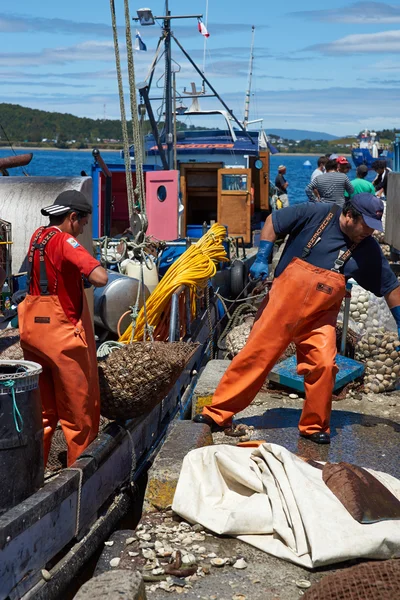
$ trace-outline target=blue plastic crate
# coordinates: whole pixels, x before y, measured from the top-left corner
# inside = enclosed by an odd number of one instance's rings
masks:
[[[304,392],[304,377],[297,374],[297,363],[296,356],[292,356],[275,365],[269,374],[267,378],[274,382],[299,391]],[[336,363],[339,368],[335,383],[334,390],[336,390],[359,377],[363,374],[365,368],[363,364],[353,359],[337,354],[336,359]]]

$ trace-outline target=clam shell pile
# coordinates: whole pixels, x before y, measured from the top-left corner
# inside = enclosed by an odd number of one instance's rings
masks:
[[[366,392],[381,393],[392,387],[395,382],[400,376],[400,353],[396,349],[399,345],[398,335],[395,333],[387,331],[384,333],[377,332],[363,337],[358,344],[355,353],[355,358],[365,363],[364,390]]]
[[[380,393],[390,389],[400,374],[400,353],[395,349],[400,345],[394,320],[384,299],[378,298],[360,286],[353,286],[350,307],[350,318],[357,324],[357,328],[361,337],[355,348],[355,359],[365,363],[364,392]]]

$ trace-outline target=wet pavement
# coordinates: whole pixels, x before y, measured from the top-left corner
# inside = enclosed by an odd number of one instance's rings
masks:
[[[301,409],[289,408],[273,408],[265,410],[263,414],[240,418],[236,418],[235,423],[242,423],[255,428],[251,435],[252,440],[260,439],[283,446],[292,452],[304,457],[322,461],[337,462],[343,461],[386,472],[396,477],[400,477],[400,425],[387,418],[361,414],[347,411],[333,411],[331,422],[331,445],[319,445],[299,437],[297,426],[301,413]],[[219,437],[218,442],[223,442]]]

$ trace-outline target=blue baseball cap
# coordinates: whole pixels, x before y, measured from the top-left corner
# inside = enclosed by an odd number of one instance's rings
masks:
[[[383,230],[382,218],[384,210],[384,202],[378,197],[369,193],[362,193],[354,195],[351,199],[351,203],[362,215],[367,226],[372,228],[375,230],[382,232]]]

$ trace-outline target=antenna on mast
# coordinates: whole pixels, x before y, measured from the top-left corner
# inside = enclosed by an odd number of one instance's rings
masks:
[[[255,27],[253,24],[252,29],[252,35],[250,55],[249,72],[248,86],[245,97],[244,116],[243,127],[246,131],[248,126],[249,120],[249,111],[251,90],[252,76],[254,56],[254,45],[255,31]]]

